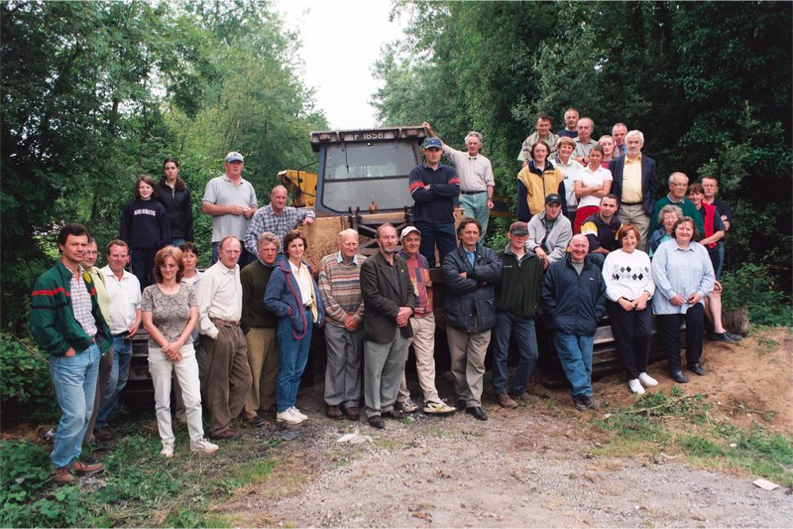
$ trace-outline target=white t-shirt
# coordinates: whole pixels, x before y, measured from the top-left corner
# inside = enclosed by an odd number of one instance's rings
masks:
[[[597,185],[601,185],[606,181],[614,181],[610,170],[600,167],[593,172],[588,165],[578,170],[574,177],[574,181],[582,181],[584,187],[591,187]],[[587,195],[580,198],[578,205],[579,208],[590,206],[599,206],[601,198],[591,195]]]

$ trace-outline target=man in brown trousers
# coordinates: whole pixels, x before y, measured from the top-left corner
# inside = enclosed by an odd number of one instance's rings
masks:
[[[219,260],[204,273],[197,287],[199,314],[200,345],[197,353],[201,386],[202,400],[209,413],[209,436],[214,439],[233,439],[239,437],[240,433],[230,427],[231,423],[242,411],[252,384],[252,376],[247,355],[247,343],[240,326],[242,311],[242,289],[238,262],[241,252],[241,242],[234,236],[227,236],[219,242]]]

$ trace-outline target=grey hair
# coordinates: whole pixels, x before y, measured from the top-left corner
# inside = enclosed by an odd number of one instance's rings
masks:
[[[344,237],[350,235],[350,236],[354,235],[358,239],[359,235],[358,231],[350,228],[349,228],[339,232],[339,239],[340,241],[344,239]]]
[[[686,182],[687,184],[690,180],[686,174],[682,172],[678,171],[676,171],[671,174],[668,179],[668,184],[672,184],[673,180],[676,175],[681,175],[686,178]]]
[[[478,139],[480,143],[483,143],[483,135],[479,132],[475,131],[471,131],[466,135],[465,139],[466,143],[470,137],[474,137]]]
[[[271,243],[275,244],[276,251],[280,251],[280,241],[276,235],[270,232],[266,231],[259,234],[257,238],[257,245],[260,247],[266,243]]]
[[[642,145],[644,145],[645,140],[642,132],[638,130],[632,130],[627,133],[625,137],[625,141],[627,142],[629,138],[637,135]]]
[[[658,221],[661,225],[663,222],[663,217],[668,213],[675,213],[679,219],[683,217],[683,213],[682,208],[676,205],[672,204],[667,204],[660,209],[658,216]]]

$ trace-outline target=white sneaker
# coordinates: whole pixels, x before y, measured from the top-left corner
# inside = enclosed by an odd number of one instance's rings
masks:
[[[303,421],[307,420],[308,418],[309,417],[299,411],[294,405],[293,407],[291,407],[292,412],[297,416]]]
[[[630,379],[629,382],[629,386],[632,392],[636,394],[641,395],[645,394],[645,391],[640,382],[639,379]]]
[[[276,416],[277,422],[289,424],[294,425],[300,424],[304,420],[294,413],[292,407],[283,412],[279,412]]]
[[[220,447],[218,445],[214,444],[203,438],[195,442],[191,442],[190,446],[190,450],[193,452],[203,453],[206,454],[210,454],[218,451]]]
[[[166,458],[173,458],[174,454],[174,447],[173,443],[169,443],[163,442],[162,446],[162,450],[160,451],[160,455],[164,456]]]
[[[648,375],[645,371],[639,375],[638,379],[644,386],[649,387],[654,387],[658,385],[657,380]]]

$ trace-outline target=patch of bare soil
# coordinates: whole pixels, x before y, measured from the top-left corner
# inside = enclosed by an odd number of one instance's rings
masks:
[[[783,487],[767,492],[752,485],[753,478],[694,469],[663,454],[638,454],[627,459],[595,455],[604,434],[591,424],[594,415],[575,413],[567,390],[531,387],[535,395],[515,410],[502,410],[490,400],[484,406],[491,419],[482,423],[465,414],[442,418],[417,414],[405,421],[388,421],[385,431],[372,430],[365,423],[335,422],[325,418],[321,386],[301,393],[299,405],[311,420],[293,430],[301,437],[278,445],[270,454],[282,461],[273,477],[242,490],[234,500],[215,509],[243,526],[395,527],[562,527],[585,526],[650,527],[762,526],[793,527],[793,490]],[[756,422],[771,430],[789,433],[793,428],[793,409],[790,405],[793,382],[793,353],[790,331],[778,328],[747,339],[735,346],[707,343],[703,361],[709,376],[690,376],[692,382],[684,387],[688,394],[705,393],[714,410],[742,427]],[[594,383],[595,394],[605,404],[599,415],[634,402],[623,376],[614,375]],[[663,362],[652,365],[648,372],[659,380],[658,390],[668,391],[673,385]],[[371,438],[360,444],[338,444],[338,439],[350,432]],[[439,387],[441,395],[452,395],[448,380]]]

